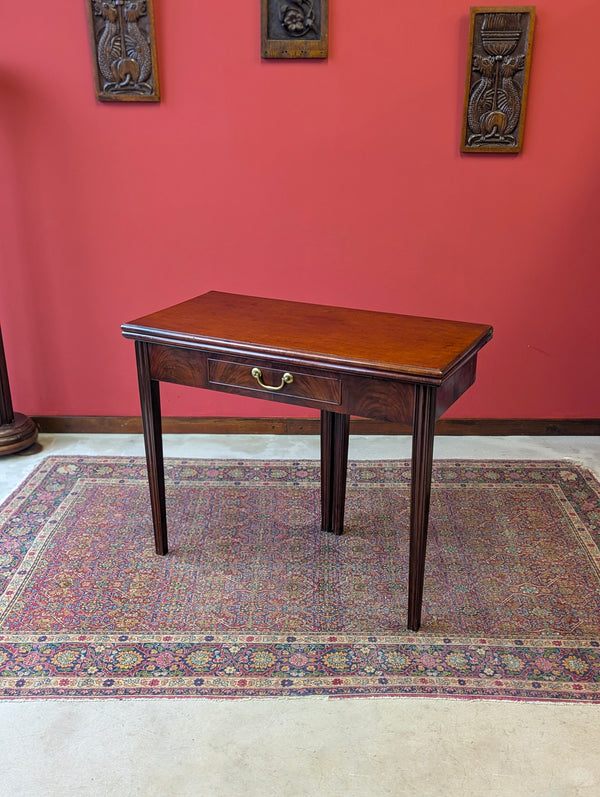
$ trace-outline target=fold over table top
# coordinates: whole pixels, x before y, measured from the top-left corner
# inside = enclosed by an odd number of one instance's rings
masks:
[[[255,297],[213,291],[122,325],[123,336],[132,339],[203,350],[288,358],[298,361],[367,373],[382,373],[419,377],[440,383],[472,356],[492,337],[493,331],[489,325],[395,314]]]

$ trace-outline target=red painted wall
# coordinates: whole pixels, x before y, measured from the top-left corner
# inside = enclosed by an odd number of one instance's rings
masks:
[[[120,337],[120,323],[210,289],[491,323],[496,337],[481,354],[477,385],[448,413],[456,417],[600,417],[600,360],[598,356],[600,108],[596,60],[600,5],[592,0],[544,0],[538,4],[524,150],[520,156],[460,155],[459,148],[468,30],[468,4],[452,0],[416,4],[331,0],[329,61],[261,61],[259,54],[259,2],[184,3],[155,0],[163,102],[158,105],[98,104],[94,96],[84,1],[58,0],[42,4],[8,3],[3,9],[0,30],[0,314],[15,408],[29,414],[138,414],[133,345]],[[287,406],[167,386],[164,409],[167,414],[261,416],[304,412]]]

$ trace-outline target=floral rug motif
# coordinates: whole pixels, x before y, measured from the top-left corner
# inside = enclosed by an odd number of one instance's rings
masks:
[[[170,551],[167,557],[155,556],[145,462],[142,458],[52,457],[45,459],[0,509],[0,696],[6,698],[241,697],[264,696],[430,696],[600,702],[600,484],[588,470],[569,462],[439,461],[434,466],[422,624],[419,633],[406,631],[410,462],[354,462],[349,464],[345,532],[340,537],[320,531],[319,463],[313,462],[165,460]]]

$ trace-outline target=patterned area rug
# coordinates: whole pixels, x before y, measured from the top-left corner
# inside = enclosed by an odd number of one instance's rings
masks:
[[[203,460],[166,460],[170,553],[165,558],[154,555],[145,464],[141,458],[56,457],[46,459],[0,509],[0,694],[7,698],[186,696],[235,697],[321,695],[415,695],[600,702],[600,486],[590,472],[566,462],[444,461],[435,463],[422,625],[419,633],[405,631],[410,467],[408,462],[355,462],[349,466],[345,533],[340,538],[320,531],[318,462],[215,462]]]

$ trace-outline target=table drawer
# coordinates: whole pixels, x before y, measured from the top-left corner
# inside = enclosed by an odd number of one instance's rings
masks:
[[[322,404],[340,406],[342,399],[342,385],[339,379],[309,373],[290,368],[269,365],[256,361],[235,362],[221,359],[208,358],[208,386],[233,389],[237,392],[250,393],[272,398],[280,397],[284,401],[288,399],[300,399],[318,402]]]

